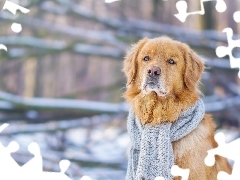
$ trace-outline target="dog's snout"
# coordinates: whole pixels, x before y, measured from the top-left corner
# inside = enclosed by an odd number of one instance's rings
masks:
[[[161,69],[159,67],[153,66],[149,68],[147,72],[149,76],[154,77],[155,76],[159,76],[161,73]]]

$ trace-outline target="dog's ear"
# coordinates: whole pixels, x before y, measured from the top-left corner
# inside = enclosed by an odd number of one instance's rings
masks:
[[[185,52],[185,67],[184,78],[184,82],[187,88],[191,91],[195,91],[198,85],[200,79],[204,70],[204,60],[191,49],[186,45],[184,45]]]
[[[124,61],[123,68],[123,72],[125,73],[127,80],[127,85],[131,84],[133,81],[136,75],[137,71],[137,58],[139,53],[144,45],[148,40],[147,38],[144,38],[137,43],[133,45],[132,46],[130,50],[128,51]]]

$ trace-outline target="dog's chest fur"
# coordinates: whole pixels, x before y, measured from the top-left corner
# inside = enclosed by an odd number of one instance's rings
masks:
[[[206,126],[205,127],[206,121],[205,123],[206,119],[203,119],[202,121],[195,130],[194,130],[189,134],[183,138],[178,141],[174,142],[173,143],[174,154],[176,158],[177,159],[183,157],[186,153],[187,152],[196,151],[196,148],[197,147],[199,147],[197,150],[200,150],[201,144],[205,144],[203,145],[206,146],[206,142],[202,142],[205,141],[210,135],[211,137],[211,132],[210,127]],[[207,147],[211,148],[211,144],[209,141],[209,146]]]
[[[190,169],[190,175],[189,179],[205,179],[205,177],[213,176],[215,175],[211,175],[211,171],[206,171],[205,167],[206,168],[208,168],[204,163],[204,159],[207,155],[207,151],[217,146],[216,142],[213,139],[214,132],[215,126],[210,116],[209,118],[207,114],[205,116],[201,122],[196,129],[186,136],[178,141],[172,143],[173,147],[174,154],[175,160],[175,164],[184,169]],[[201,174],[200,176],[199,172],[206,172],[206,174]],[[181,180],[178,178],[174,178],[174,180]]]

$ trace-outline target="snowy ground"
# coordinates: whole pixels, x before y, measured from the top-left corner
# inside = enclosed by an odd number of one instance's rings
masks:
[[[19,151],[12,155],[17,162],[21,165],[27,163],[33,156],[28,152],[27,147],[32,141],[37,142],[41,149],[41,153],[43,158],[44,171],[59,171],[58,162],[62,159],[67,159],[71,161],[71,165],[66,173],[74,180],[79,180],[83,175],[87,175],[93,179],[91,180],[123,180],[125,176],[127,164],[127,160],[126,153],[130,143],[128,135],[126,131],[126,121],[117,117],[115,117],[113,121],[92,126],[78,127],[63,131],[29,133],[25,133],[10,135],[7,133],[7,129],[2,132],[0,139],[1,143],[6,147],[11,141],[15,141],[19,143],[20,147]],[[228,142],[233,140],[239,137],[239,132],[232,130],[218,130],[224,133]],[[25,124],[16,124],[12,123],[9,127],[9,131],[24,128]],[[63,124],[68,124],[68,121],[64,121]]]
[[[45,171],[54,171],[56,172],[60,170],[58,164],[60,160],[67,159],[71,161],[71,164],[66,174],[70,176],[73,180],[77,179],[79,180],[83,175],[87,175],[93,179],[91,180],[123,180],[126,172],[127,160],[126,154],[129,143],[129,138],[126,132],[125,122],[114,117],[113,121],[92,126],[78,127],[63,131],[28,133],[23,133],[11,135],[10,131],[15,132],[19,129],[24,132],[23,129],[31,127],[25,124],[18,123],[11,123],[0,135],[0,141],[6,148],[11,141],[17,141],[21,148],[16,152],[12,153],[12,157],[21,165],[27,163],[34,156],[26,149],[31,142],[37,142],[40,147],[43,160],[43,167]],[[39,129],[40,125],[36,124],[33,128]],[[67,125],[70,121],[60,122]],[[47,126],[53,125],[50,122]]]

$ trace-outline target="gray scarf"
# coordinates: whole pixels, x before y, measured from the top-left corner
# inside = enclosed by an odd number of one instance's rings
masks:
[[[153,180],[157,177],[163,177],[167,180],[171,180],[173,178],[170,172],[171,168],[174,164],[174,156],[171,142],[176,141],[182,138],[194,130],[198,125],[203,118],[205,111],[205,107],[203,101],[200,99],[192,106],[183,112],[181,114],[178,119],[175,123],[166,123],[155,126],[151,126],[150,124],[142,125],[140,124],[140,120],[136,116],[132,110],[130,110],[127,122],[127,126],[131,141],[131,148],[128,159],[128,167],[127,171],[126,180]]]

